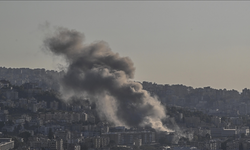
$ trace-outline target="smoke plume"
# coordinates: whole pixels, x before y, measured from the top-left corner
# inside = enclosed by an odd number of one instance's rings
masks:
[[[162,123],[161,120],[166,118],[166,113],[164,108],[156,98],[151,96],[148,92],[144,90],[141,84],[131,80],[134,76],[135,68],[130,58],[126,57],[122,57],[117,53],[112,52],[107,43],[103,41],[95,42],[91,44],[83,44],[84,36],[82,33],[64,28],[58,28],[53,35],[47,37],[44,41],[45,48],[53,53],[64,57],[68,65],[66,72],[61,82],[61,93],[68,98],[71,96],[87,96],[96,102],[100,117],[104,118],[117,125],[124,125],[129,127],[138,126],[150,126],[159,131],[169,131]]]

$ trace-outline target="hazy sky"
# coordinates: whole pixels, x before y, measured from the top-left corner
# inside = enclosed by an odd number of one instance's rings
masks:
[[[240,91],[244,88],[250,88],[250,10],[250,2],[225,2],[221,1],[205,2],[175,2],[171,1],[165,2],[124,2],[48,2],[0,2],[0,66],[16,68],[22,67],[33,68],[57,69],[60,62],[57,57],[54,57],[41,51],[41,47],[43,43],[44,36],[56,26],[60,26],[79,31],[85,34],[86,39],[86,43],[102,40],[106,41],[114,52],[118,53],[122,56],[127,56],[131,58],[136,66],[135,81],[148,81],[165,84],[183,84],[188,86],[199,87],[209,86],[213,88],[221,89],[226,88]]]

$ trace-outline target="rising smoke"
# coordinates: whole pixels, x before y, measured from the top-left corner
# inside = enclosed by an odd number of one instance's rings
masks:
[[[166,119],[166,113],[164,108],[156,98],[151,96],[148,92],[144,90],[141,84],[131,80],[134,76],[135,68],[130,58],[126,57],[122,57],[117,53],[112,52],[107,43],[103,41],[95,42],[88,45],[83,43],[84,39],[84,35],[74,30],[70,30],[65,28],[58,28],[53,35],[47,37],[44,41],[45,49],[56,55],[59,55],[64,57],[68,65],[65,75],[62,79],[61,84],[61,92],[66,99],[72,96],[89,96],[97,105],[100,117],[104,118],[117,125],[124,125],[128,127],[139,126],[150,126],[159,131],[170,131],[162,123],[162,119]]]

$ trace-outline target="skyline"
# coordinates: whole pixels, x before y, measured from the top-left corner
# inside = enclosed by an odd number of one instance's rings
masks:
[[[0,2],[0,42],[1,48],[0,63],[2,67],[19,68],[23,67],[28,68],[44,68],[47,70],[58,70],[58,63],[61,63],[60,58],[51,55],[41,50],[41,47],[46,34],[53,32],[54,27],[64,27],[77,30],[85,35],[85,43],[91,43],[98,40],[103,40],[107,42],[114,53],[118,53],[123,57],[130,57],[134,63],[135,69],[136,67],[134,80],[154,82],[160,84],[181,84],[194,87],[205,87],[209,86],[216,89],[234,89],[240,92],[244,88],[250,88],[250,83],[248,79],[250,72],[248,65],[250,61],[248,58],[250,45],[248,41],[250,38],[249,29],[250,21],[247,16],[250,11],[248,2],[59,2]]]

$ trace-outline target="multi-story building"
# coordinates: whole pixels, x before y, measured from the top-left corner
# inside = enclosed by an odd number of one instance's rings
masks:
[[[88,115],[86,113],[82,112],[80,115],[81,120],[83,121],[87,121],[88,119]]]
[[[68,144],[67,150],[81,150],[81,146],[78,144]]]
[[[221,118],[217,116],[213,116],[211,119],[211,122],[215,124],[215,125],[219,127],[221,123]]]
[[[14,140],[13,142],[11,138],[0,138],[0,150],[9,150],[14,148]]]
[[[147,131],[134,131],[130,132],[115,132],[103,133],[102,136],[109,137],[109,139],[115,141],[116,144],[125,145],[133,145],[133,144],[136,139],[140,139],[142,140],[142,144],[147,144],[154,143],[155,141],[155,132]]]
[[[46,138],[42,138],[34,137],[30,142],[30,147],[34,149],[40,149],[42,148],[52,150],[63,150],[63,140],[61,139],[53,139],[51,140]]]
[[[237,140],[231,140],[233,141],[228,141],[226,145],[227,145],[227,150],[238,150],[239,148],[239,141]]]
[[[209,147],[207,148],[210,150],[216,150],[220,149],[221,145],[221,141],[219,140],[210,140],[208,143]]]
[[[52,102],[50,102],[50,108],[54,110],[58,110],[58,102],[54,101]]]
[[[72,113],[72,116],[73,120],[71,121],[76,122],[80,121],[81,118],[79,113]]]
[[[237,134],[237,130],[236,129],[232,129],[218,128],[211,128],[211,135],[213,138],[216,137],[232,137],[236,135]]]
[[[198,126],[200,123],[200,118],[198,117],[191,116],[193,117],[185,117],[184,120],[185,118],[185,123],[190,126]]]
[[[110,140],[108,137],[104,137],[97,136],[93,137],[89,137],[84,139],[84,143],[89,147],[94,148],[96,149],[105,147],[109,144]]]
[[[18,99],[18,92],[15,91],[11,89],[12,90],[7,90],[5,91],[5,95],[7,99],[15,100]]]
[[[58,139],[63,139],[63,140],[65,143],[71,139],[71,132],[67,130],[59,130],[55,132],[56,137],[60,138]]]
[[[239,104],[239,111],[240,115],[247,115],[248,113],[248,106],[247,108],[248,105],[246,103],[242,102]]]

